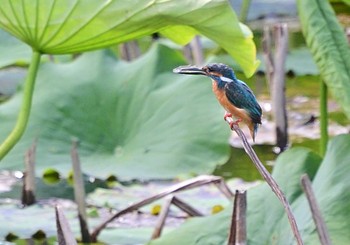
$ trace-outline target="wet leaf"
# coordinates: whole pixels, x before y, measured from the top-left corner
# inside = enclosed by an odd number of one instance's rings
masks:
[[[212,94],[210,81],[202,77],[181,76],[172,73],[172,69],[184,62],[179,54],[165,47],[156,45],[141,58],[130,63],[115,60],[105,52],[94,52],[83,55],[72,63],[58,64],[46,63],[41,66],[34,96],[32,115],[26,132],[22,139],[2,161],[0,168],[11,169],[23,169],[23,154],[33,142],[37,138],[36,170],[41,175],[47,168],[55,169],[66,177],[71,168],[70,150],[72,137],[80,139],[79,151],[83,172],[104,179],[112,175],[125,179],[156,179],[173,178],[180,175],[188,175],[212,172],[217,164],[222,164],[227,160],[229,152],[227,141],[230,131],[222,119],[223,112]],[[21,91],[0,106],[0,140],[4,139],[13,126],[22,97]]]
[[[168,37],[182,44],[189,42],[196,33],[200,33],[208,37],[216,42],[229,52],[240,65],[248,76],[252,75],[258,65],[255,55],[256,51],[251,32],[247,26],[239,23],[233,11],[226,0],[212,1],[205,0],[197,1],[183,0],[179,1],[141,0],[125,1],[121,0],[105,1],[55,0],[42,1],[34,0],[25,2],[21,0],[3,0],[0,6],[0,27],[11,33],[40,52],[50,54],[64,54],[81,52],[109,46],[137,38],[157,32],[161,32]]]

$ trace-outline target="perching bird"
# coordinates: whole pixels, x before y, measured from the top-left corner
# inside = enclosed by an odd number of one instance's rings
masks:
[[[224,119],[234,116],[237,120],[231,123],[231,129],[233,124],[237,124],[242,121],[248,126],[251,135],[254,141],[258,129],[258,125],[261,124],[262,111],[260,105],[259,105],[255,96],[252,91],[244,82],[237,79],[233,70],[228,66],[224,64],[215,64],[209,64],[201,68],[193,66],[182,66],[178,67],[173,70],[174,73],[194,75],[204,75],[212,79],[212,89],[220,104],[225,108],[226,112]]]

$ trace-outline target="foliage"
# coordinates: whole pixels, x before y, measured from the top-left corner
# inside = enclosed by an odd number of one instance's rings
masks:
[[[83,172],[96,176],[105,178],[112,174],[124,179],[172,178],[184,174],[210,173],[218,163],[224,163],[227,159],[229,152],[227,141],[230,132],[222,119],[222,112],[212,93],[210,82],[197,77],[179,76],[171,72],[174,67],[184,63],[180,55],[165,47],[156,45],[141,58],[131,63],[116,60],[107,52],[95,52],[85,54],[73,62],[62,64],[47,63],[40,67],[31,118],[28,129],[21,140],[3,161],[0,167],[7,169],[23,169],[23,154],[33,142],[37,138],[36,170],[41,174],[49,167],[53,168],[66,175],[71,168],[70,151],[72,137],[78,138],[81,142],[79,150]],[[4,138],[11,129],[22,97],[21,91],[10,100],[0,106],[0,139]]]
[[[298,0],[298,8],[302,29],[307,43],[313,55],[315,61],[324,80],[333,96],[341,106],[348,118],[350,118],[350,59],[349,61],[350,51],[346,37],[343,30],[338,21],[328,1],[318,0],[312,0],[308,1]]]
[[[252,75],[259,63],[255,59],[256,50],[252,38],[252,34],[248,27],[239,22],[226,1],[217,2],[201,0],[196,2],[185,0],[174,5],[172,1],[162,1],[136,0],[132,3],[119,0],[100,2],[89,2],[80,0],[72,1],[42,1],[34,0],[28,3],[18,0],[11,1],[5,0],[0,6],[0,26],[31,46],[33,50],[32,58],[24,88],[23,99],[16,123],[12,130],[0,146],[0,160],[2,160],[21,138],[27,126],[31,109],[32,97],[41,56],[42,53],[53,54],[63,54],[87,51],[116,44],[154,33],[160,32],[178,42],[183,43],[189,42],[198,31],[216,41],[232,55],[242,67],[248,76]],[[231,41],[237,41],[235,46],[231,45]],[[219,33],[225,33],[224,37]]]
[[[348,190],[350,186],[348,179],[350,155],[349,151],[350,143],[350,135],[340,135],[331,140],[325,157],[322,162],[319,156],[304,148],[295,148],[287,151],[279,156],[273,173],[274,177],[284,191],[292,206],[305,244],[319,244],[318,238],[307,201],[301,189],[299,181],[302,174],[308,173],[313,182],[312,186],[330,234],[333,244],[350,244],[350,235],[345,228],[350,226],[350,194]],[[282,207],[274,195],[266,184],[262,185],[248,191],[247,235],[249,244],[294,244],[294,238]],[[225,244],[227,239],[230,220],[232,210],[226,210],[216,215],[208,217],[191,219],[178,229],[149,244],[160,244],[164,245],[177,244]]]
[[[182,0],[178,1],[165,1],[135,0],[131,1],[115,0],[111,1],[57,0],[42,1],[36,0],[25,1],[19,0],[2,0],[0,7],[0,26],[41,53],[56,54],[76,53],[104,47],[123,42],[154,33],[159,32],[181,44],[188,43],[196,33],[200,33],[215,41],[230,53],[243,68],[248,76],[252,75],[258,65],[255,55],[256,50],[252,38],[252,34],[248,27],[240,23],[226,0],[212,1],[205,0],[197,1]]]

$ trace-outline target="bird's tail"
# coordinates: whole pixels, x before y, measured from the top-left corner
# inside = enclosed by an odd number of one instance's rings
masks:
[[[253,140],[255,143],[255,137],[257,133],[259,125],[258,123],[252,123],[247,127],[249,127],[250,133]]]

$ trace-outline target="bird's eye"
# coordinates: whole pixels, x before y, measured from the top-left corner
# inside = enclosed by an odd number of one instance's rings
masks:
[[[207,72],[208,73],[213,71],[211,68],[207,67],[205,67],[205,72]]]

